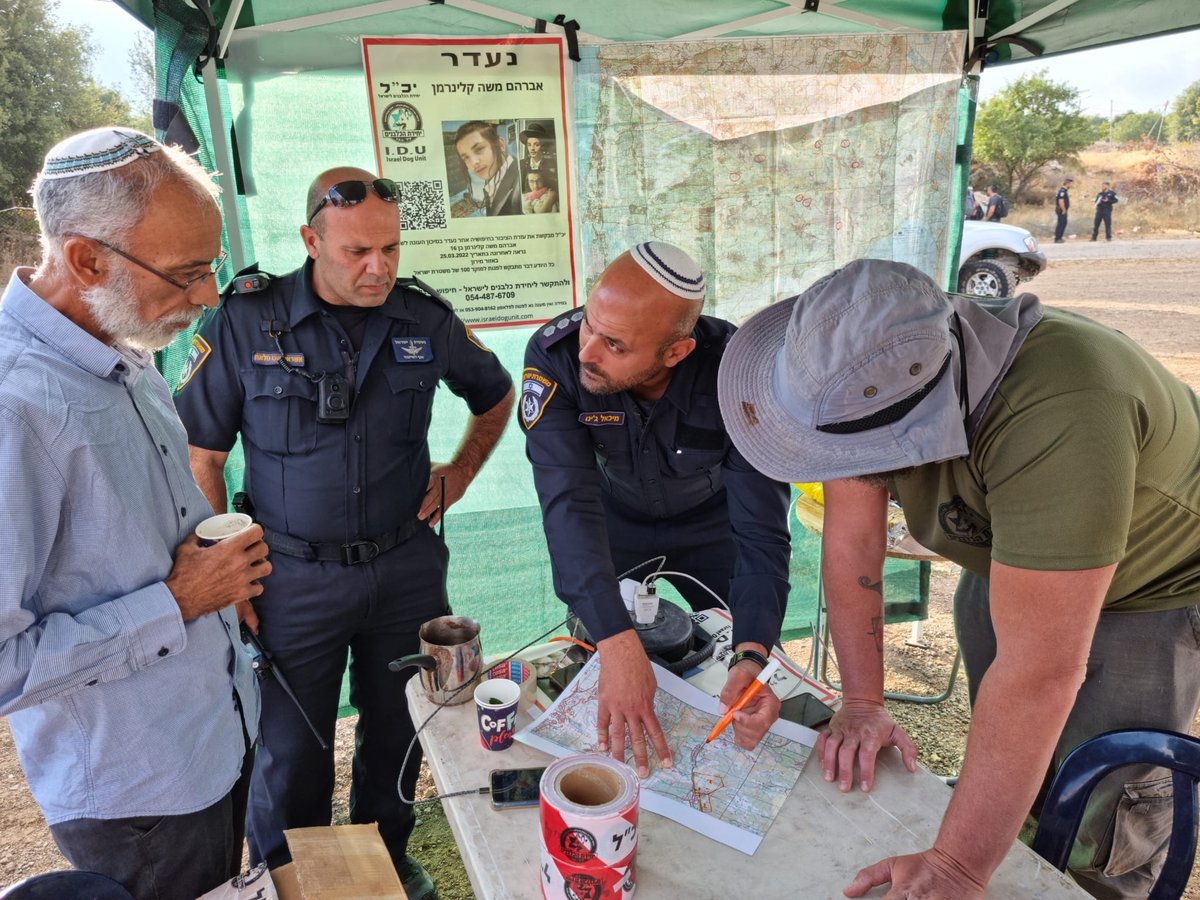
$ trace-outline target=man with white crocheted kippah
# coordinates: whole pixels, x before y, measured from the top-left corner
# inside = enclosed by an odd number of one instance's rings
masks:
[[[733,611],[735,653],[721,701],[730,705],[766,664],[770,648],[778,639],[787,600],[790,540],[786,521],[790,488],[757,473],[731,444],[719,410],[716,388],[717,369],[734,325],[701,313],[707,287],[701,270],[687,252],[653,240],[622,254],[599,276],[584,308],[568,311],[536,330],[526,349],[520,416],[542,508],[556,590],[598,646],[602,663],[598,729],[601,747],[623,759],[628,728],[639,775],[649,774],[648,740],[663,766],[673,762],[653,708],[655,677],[618,586],[618,576],[630,569],[639,581],[654,571],[654,557],[665,557],[664,571],[685,573],[713,590]],[[753,748],[778,715],[779,701],[767,690],[754,705],[735,715],[734,736],[740,747]],[[695,608],[712,607],[718,601],[688,578],[666,577]]]
[[[32,190],[43,246],[41,266],[16,268],[0,300],[0,715],[7,716],[27,779],[60,850],[76,868],[110,876],[137,898],[196,897],[239,872],[251,746],[257,734],[259,694],[248,656],[242,648],[233,604],[262,592],[259,580],[271,572],[259,526],[202,550],[192,530],[213,511],[190,474],[186,434],[151,355],[218,301],[214,275],[221,262],[221,220],[208,174],[185,154],[126,128],[100,128],[69,137],[51,149]],[[57,896],[77,895],[63,884]]]

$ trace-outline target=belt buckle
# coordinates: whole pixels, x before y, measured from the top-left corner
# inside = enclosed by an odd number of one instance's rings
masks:
[[[343,565],[352,566],[372,561],[379,555],[380,549],[376,541],[366,540],[361,540],[341,545]]]

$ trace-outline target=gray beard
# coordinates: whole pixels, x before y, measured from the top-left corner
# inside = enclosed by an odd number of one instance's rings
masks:
[[[115,340],[133,347],[150,351],[160,350],[170,344],[177,334],[195,322],[203,310],[195,309],[149,322],[144,321],[139,315],[132,276],[125,270],[115,270],[106,284],[84,290],[81,296],[99,328]]]

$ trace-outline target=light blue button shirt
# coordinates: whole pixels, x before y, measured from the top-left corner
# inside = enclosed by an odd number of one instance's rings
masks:
[[[32,292],[23,281],[30,269],[15,271],[0,303],[0,714],[8,715],[25,774],[49,825],[72,819],[185,814],[204,809],[223,797],[237,780],[245,750],[243,719],[251,740],[257,736],[259,696],[232,607],[185,622],[164,581],[172,568],[175,549],[211,510],[189,471],[186,434],[175,413],[168,388],[146,354],[96,340]]]

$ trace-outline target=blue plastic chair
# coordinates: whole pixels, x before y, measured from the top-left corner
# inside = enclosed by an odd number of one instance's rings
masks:
[[[1200,740],[1178,733],[1155,729],[1125,729],[1102,734],[1081,744],[1067,755],[1050,786],[1031,848],[1062,872],[1065,868],[1090,794],[1101,779],[1112,771],[1128,765],[1148,764],[1172,770],[1174,803],[1172,828],[1166,862],[1149,895],[1149,900],[1178,900],[1186,887],[1195,857],[1197,841],[1197,781],[1200,777]]]

